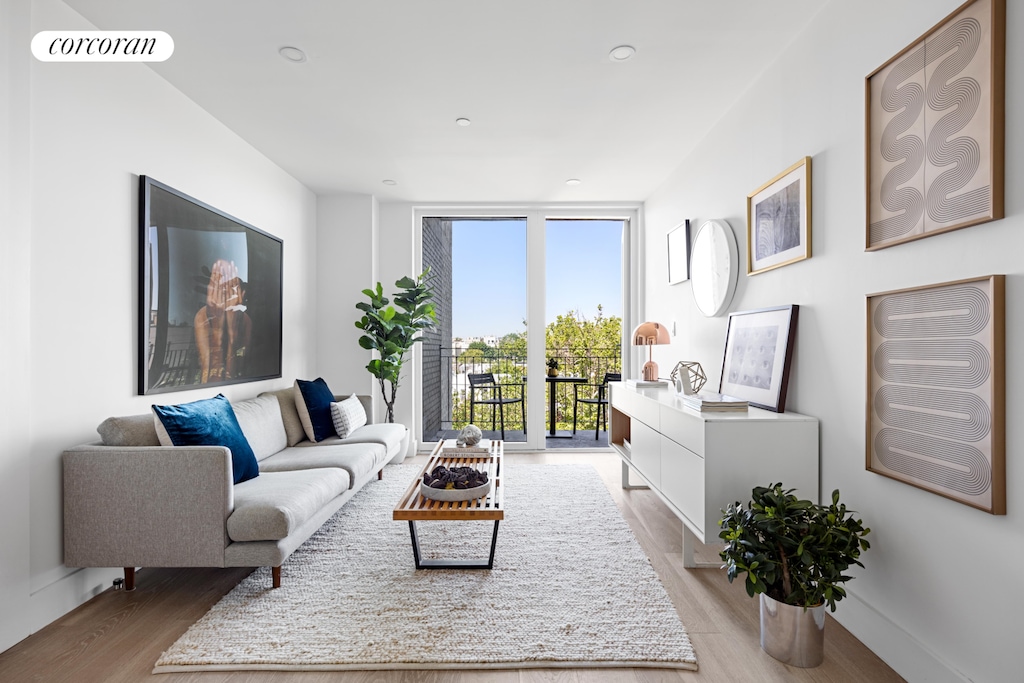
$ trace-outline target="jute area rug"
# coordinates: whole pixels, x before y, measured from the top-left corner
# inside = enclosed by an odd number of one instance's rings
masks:
[[[493,570],[415,570],[407,522],[391,520],[392,509],[421,466],[405,464],[385,468],[384,480],[369,483],[284,563],[282,588],[273,590],[268,568],[259,569],[233,589],[160,657],[153,672],[262,670],[482,669],[548,667],[654,667],[696,669],[696,658],[684,628],[662,584],[593,466],[572,464],[505,464],[505,520],[500,524]],[[424,557],[487,557],[493,522],[468,522],[424,522],[417,525]]]

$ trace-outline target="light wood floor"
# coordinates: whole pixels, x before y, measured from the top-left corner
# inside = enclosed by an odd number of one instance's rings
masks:
[[[340,683],[719,683],[769,682],[776,681],[879,682],[903,680],[830,616],[826,627],[825,662],[816,669],[785,667],[759,649],[757,601],[748,598],[741,583],[729,584],[721,569],[685,570],[681,565],[682,525],[650,491],[621,490],[619,459],[610,453],[562,452],[541,454],[507,454],[509,462],[588,462],[596,466],[668,591],[693,642],[700,668],[699,672],[647,669],[592,669],[480,671],[311,672],[307,673],[255,672],[171,674],[151,675],[152,664],[185,630],[251,571],[243,569],[142,569],[137,575],[137,591],[128,593],[109,590],[0,655],[0,682],[44,681],[48,683],[121,683],[144,681],[151,683],[315,683],[327,681]],[[716,548],[709,546],[698,553],[699,559],[717,562]]]

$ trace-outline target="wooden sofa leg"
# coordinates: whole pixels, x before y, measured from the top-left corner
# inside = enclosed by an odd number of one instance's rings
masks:
[[[382,480],[383,478],[383,468],[379,470],[378,471],[377,476],[378,474],[378,480]]]
[[[135,591],[135,566],[132,567],[124,567],[124,591]]]
[[[281,587],[281,566],[273,566],[272,569],[272,587],[276,589],[277,588]]]

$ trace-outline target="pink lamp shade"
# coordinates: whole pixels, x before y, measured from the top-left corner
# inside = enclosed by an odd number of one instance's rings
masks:
[[[647,321],[637,326],[632,333],[632,345],[642,345],[651,346],[671,343],[668,329],[659,323]],[[653,349],[649,349],[649,359],[643,368],[643,380],[648,381],[658,381],[658,366],[653,360]]]

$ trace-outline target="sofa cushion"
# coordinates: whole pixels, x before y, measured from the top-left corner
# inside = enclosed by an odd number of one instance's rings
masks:
[[[261,472],[279,472],[331,467],[343,468],[350,476],[353,484],[359,479],[374,472],[384,464],[386,457],[386,450],[381,444],[369,444],[327,445],[323,444],[310,448],[300,446],[288,448],[260,462]],[[312,444],[306,440],[303,444]]]
[[[287,446],[293,446],[307,438],[299,415],[296,407],[294,387],[290,387],[283,389],[261,393],[259,397],[273,395],[277,397],[287,438]]]
[[[367,424],[354,431],[346,438],[339,442],[345,444],[368,443],[378,443],[384,445],[389,455],[395,455],[406,435],[407,429],[405,425],[394,423]]]
[[[104,446],[126,446],[130,447],[157,446],[161,445],[154,425],[154,418],[152,414],[143,414],[139,415],[107,418],[96,428]]]
[[[267,395],[234,403],[232,407],[243,433],[251,447],[257,460],[261,460],[287,447],[287,437],[281,414],[278,397],[274,395]]]
[[[330,405],[335,399],[323,378],[310,381],[296,379],[294,384],[295,404],[306,435],[312,442],[318,442],[335,434]]]
[[[347,471],[335,468],[270,473],[234,486],[234,508],[226,522],[226,528],[230,539],[235,542],[256,541],[275,541],[283,539],[308,520],[329,502],[349,489],[350,481]]]
[[[367,421],[367,416],[362,404],[355,393],[340,402],[331,402],[330,407],[335,431],[338,437],[344,439],[354,430],[365,425]]]
[[[221,393],[217,397],[176,405],[152,405],[153,412],[166,430],[173,445],[178,446],[210,445],[227,447],[231,450],[233,478],[235,484],[249,480],[259,475],[259,468],[254,454],[241,429],[229,402]]]

